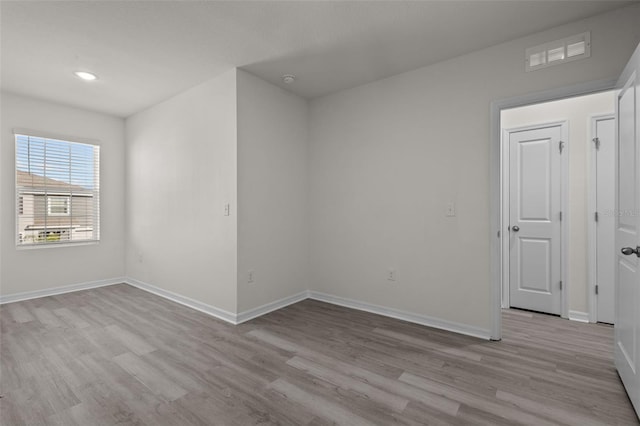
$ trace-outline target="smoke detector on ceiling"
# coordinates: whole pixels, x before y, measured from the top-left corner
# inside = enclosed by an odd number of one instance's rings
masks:
[[[282,76],[282,79],[285,84],[290,84],[294,82],[296,78],[295,75],[287,74]]]

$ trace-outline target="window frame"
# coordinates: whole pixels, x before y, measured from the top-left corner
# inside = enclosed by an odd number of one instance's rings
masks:
[[[15,156],[14,163],[14,173],[15,203],[14,207],[15,221],[15,232],[14,239],[17,250],[24,250],[70,246],[95,245],[99,244],[101,239],[101,220],[100,159],[101,144],[99,140],[94,139],[52,134],[45,132],[13,128]],[[87,161],[92,161],[91,170],[93,171],[92,184],[90,188],[85,187],[86,193],[79,192],[77,196],[92,198],[92,213],[89,225],[80,225],[74,226],[73,221],[68,227],[48,226],[35,225],[30,229],[20,229],[21,220],[23,220],[25,211],[25,196],[30,195],[43,196],[44,217],[73,217],[73,204],[74,193],[72,189],[68,195],[54,188],[50,194],[46,192],[31,191],[27,188],[18,186],[18,171],[25,171],[19,168],[19,137],[43,139],[45,144],[48,142],[86,145],[91,147],[92,152]],[[58,232],[62,235],[66,233],[71,238],[73,231],[77,227],[80,232],[86,232],[87,228],[91,231],[91,237],[77,240],[67,239],[40,241],[39,235]],[[67,213],[50,213],[49,197],[56,198],[64,196],[67,200]],[[70,173],[74,163],[70,161],[69,165]],[[27,230],[33,235],[30,239],[27,234]]]

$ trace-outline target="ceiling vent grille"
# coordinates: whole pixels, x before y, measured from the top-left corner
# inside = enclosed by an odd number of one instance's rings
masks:
[[[585,32],[580,34],[551,42],[546,43],[526,49],[525,68],[527,72],[581,59],[590,57],[591,53],[590,32]]]

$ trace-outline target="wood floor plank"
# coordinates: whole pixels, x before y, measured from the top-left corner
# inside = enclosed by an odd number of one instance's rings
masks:
[[[70,309],[65,307],[53,311],[56,316],[57,316],[70,327],[78,328],[82,328],[89,327],[90,323],[85,320],[75,312]]]
[[[266,425],[317,426],[333,424],[428,425],[640,425],[613,366],[613,328],[603,325],[578,323],[536,313],[507,310],[503,312],[503,341],[491,342],[311,300],[306,300],[235,327],[202,313],[124,284],[2,305],[0,311],[0,425]]]
[[[447,399],[437,394],[413,387],[409,386],[401,381],[385,377],[357,366],[348,364],[300,347],[279,337],[273,335],[265,331],[262,331],[258,333],[252,332],[248,333],[254,337],[263,339],[271,344],[278,345],[284,350],[288,349],[289,351],[314,360],[348,377],[353,377],[400,396],[421,402],[435,409],[454,415],[457,413],[460,403]]]
[[[34,308],[33,313],[35,317],[39,322],[45,326],[53,328],[59,327],[63,327],[64,325],[63,321],[50,310],[42,307]]]
[[[35,320],[35,318],[32,314],[27,308],[27,302],[22,303],[12,303],[1,309],[7,309],[13,321],[20,323],[30,322]]]
[[[282,379],[279,379],[270,384],[270,388],[281,394],[287,399],[300,405],[308,411],[316,416],[324,418],[339,425],[350,426],[368,426],[372,424],[368,421],[355,415],[345,407],[304,391]]]
[[[136,334],[125,329],[117,325],[110,325],[106,327],[106,331],[116,340],[128,348],[137,355],[142,355],[154,351],[156,348],[148,343],[141,337]]]
[[[402,412],[406,407],[409,402],[409,399],[404,398],[370,385],[369,384],[324,367],[320,364],[296,356],[287,361],[287,364],[293,367],[304,371],[311,375],[329,382],[343,389],[351,390],[360,394],[380,405],[385,406],[395,411]]]
[[[164,372],[154,367],[137,356],[131,353],[126,353],[113,358],[114,362],[120,366],[125,371],[136,378],[154,393],[161,396],[168,401],[172,401],[185,395],[187,391],[173,382]]]
[[[550,419],[554,419],[564,424],[579,426],[602,426],[602,421],[592,416],[586,415],[582,413],[571,412],[554,406],[550,404],[546,404],[527,398],[499,390],[496,393],[496,398],[500,400],[509,402],[527,411],[541,415]]]
[[[521,422],[528,425],[551,426],[556,425],[557,423],[513,407],[509,405],[500,404],[468,393],[445,384],[434,382],[426,378],[412,374],[407,373],[403,373],[399,380],[430,392],[436,393],[466,405],[489,413],[513,422]]]
[[[434,350],[454,355],[454,356],[467,358],[476,361],[481,361],[482,357],[480,354],[434,342],[389,330],[377,328],[372,331],[375,333],[381,334],[426,350]]]
[[[217,382],[223,386],[223,391],[217,395],[219,400],[223,402],[225,409],[221,411],[227,416],[238,420],[238,424],[257,424],[263,422],[268,424],[305,425],[310,421],[310,416],[308,411],[269,389],[269,384],[251,375],[238,375],[237,371],[224,365],[214,368],[206,373],[212,375]]]

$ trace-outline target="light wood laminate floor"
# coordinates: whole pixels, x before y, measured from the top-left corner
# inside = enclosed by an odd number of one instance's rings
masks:
[[[309,425],[432,425],[630,425],[639,424],[612,364],[612,327],[577,323],[548,316],[516,311],[504,312],[504,339],[500,342],[489,342],[332,305],[307,300],[239,326],[232,326],[206,315],[124,284],[9,304],[1,306],[1,379],[0,418],[2,425],[241,425],[264,424]]]

